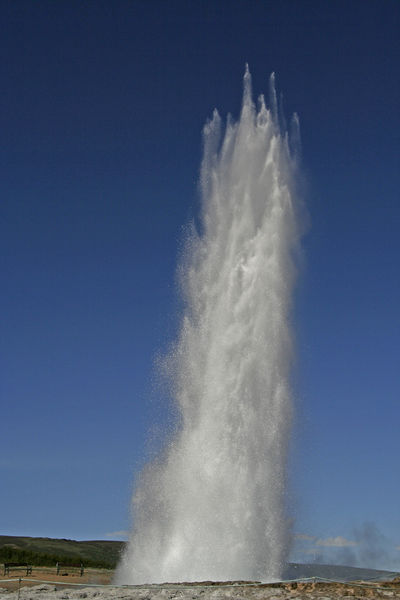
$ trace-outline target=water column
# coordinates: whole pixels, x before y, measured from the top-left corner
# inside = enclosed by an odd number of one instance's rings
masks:
[[[180,267],[181,289],[185,306],[177,339],[167,359],[175,401],[180,415],[180,427],[162,457],[147,466],[138,478],[133,499],[133,533],[117,571],[118,583],[136,583],[214,580],[269,580],[279,578],[286,559],[289,535],[285,503],[287,448],[291,429],[292,403],[290,384],[293,344],[290,316],[296,272],[295,259],[299,244],[300,201],[296,193],[297,163],[286,132],[280,128],[273,77],[271,77],[270,108],[266,107],[262,96],[256,109],[252,99],[250,74],[246,68],[242,109],[238,123],[229,118],[224,131],[217,110],[204,128],[204,155],[201,172],[202,203],[200,232],[192,229]]]

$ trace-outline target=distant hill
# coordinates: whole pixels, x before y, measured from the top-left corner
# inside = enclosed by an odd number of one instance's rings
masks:
[[[89,541],[78,541],[66,539],[7,536],[0,536],[0,563],[9,562],[27,562],[35,566],[55,566],[56,562],[67,564],[73,564],[82,563],[87,567],[115,569],[126,542],[118,541],[97,540]],[[389,571],[332,565],[288,563],[282,579],[297,579],[311,577],[317,577],[339,581],[364,580],[389,580],[400,574]]]
[[[399,575],[399,573],[390,571],[335,565],[314,564],[314,563],[309,564],[289,563],[286,567],[284,574],[283,579],[297,579],[313,577],[319,577],[325,579],[329,579],[337,581],[378,580],[390,580]]]
[[[125,544],[124,542],[96,540],[92,541],[78,541],[66,539],[8,536],[0,536],[0,562],[26,562],[38,566],[54,566],[56,562],[73,564],[82,562],[87,567],[107,568],[111,569],[115,568]]]

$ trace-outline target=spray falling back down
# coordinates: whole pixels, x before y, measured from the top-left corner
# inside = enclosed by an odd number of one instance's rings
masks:
[[[246,68],[242,111],[237,124],[229,120],[221,142],[221,121],[217,111],[204,128],[205,146],[201,175],[202,197],[202,234],[191,234],[181,270],[185,308],[178,340],[169,359],[175,397],[181,416],[181,428],[161,459],[150,465],[141,475],[133,500],[134,531],[117,572],[118,583],[141,583],[173,581],[279,579],[286,556],[288,531],[285,515],[286,461],[292,409],[289,380],[292,355],[292,334],[289,319],[295,275],[294,258],[299,242],[299,201],[294,191],[296,162],[289,148],[288,136],[279,128],[273,75],[271,79],[271,109],[267,109],[261,96],[258,112],[252,102],[250,74]]]

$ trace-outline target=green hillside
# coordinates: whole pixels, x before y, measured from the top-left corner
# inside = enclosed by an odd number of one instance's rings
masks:
[[[0,563],[9,562],[25,562],[37,566],[54,566],[56,562],[67,564],[83,563],[86,567],[109,568],[115,568],[125,544],[120,541],[79,541],[64,539],[6,536],[0,536]]]

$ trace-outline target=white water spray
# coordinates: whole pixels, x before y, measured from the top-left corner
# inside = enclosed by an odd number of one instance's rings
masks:
[[[279,128],[274,80],[271,76],[271,109],[267,109],[261,96],[258,112],[252,101],[250,74],[246,68],[242,111],[238,123],[229,120],[221,143],[221,120],[216,110],[204,129],[205,146],[201,175],[202,199],[202,233],[190,235],[181,271],[185,307],[179,338],[169,359],[173,372],[174,395],[181,415],[181,426],[162,459],[152,464],[142,473],[133,500],[134,531],[117,571],[117,582],[122,583],[216,580],[268,580],[280,578],[286,557],[289,533],[285,511],[286,464],[292,410],[290,375],[292,356],[292,333],[290,325],[290,312],[295,276],[295,257],[299,242],[299,200],[295,192],[296,161],[289,147],[288,135]]]

